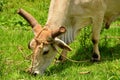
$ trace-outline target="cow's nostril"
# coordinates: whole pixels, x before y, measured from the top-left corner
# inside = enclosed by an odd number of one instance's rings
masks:
[[[36,76],[37,76],[37,73],[34,72],[33,75]]]
[[[34,71],[32,74],[35,76],[39,74],[39,71]]]

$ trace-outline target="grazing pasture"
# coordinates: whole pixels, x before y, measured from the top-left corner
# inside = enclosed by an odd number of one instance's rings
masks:
[[[69,45],[71,46],[73,50],[72,51],[68,53],[68,57],[75,60],[79,60],[82,62],[78,63],[72,62],[68,60],[64,63],[57,63],[55,64],[53,60],[53,62],[46,71],[44,76],[33,76],[25,72],[25,70],[30,64],[30,54],[33,52],[27,48],[28,42],[32,39],[33,35],[30,25],[22,18],[17,14],[17,9],[22,8],[28,11],[43,25],[45,24],[47,17],[47,16],[49,5],[50,0],[14,0],[14,3],[13,0],[1,0],[0,3],[0,80],[120,80],[120,19],[112,23],[112,24],[108,30],[104,29],[104,26],[101,33],[100,43],[99,46],[100,46],[101,58],[101,62],[93,63],[88,60],[90,59],[92,52],[92,43],[90,38],[91,34],[91,25],[85,28],[81,31],[79,36],[77,36],[75,41],[71,44]],[[55,57],[58,58],[59,54]]]

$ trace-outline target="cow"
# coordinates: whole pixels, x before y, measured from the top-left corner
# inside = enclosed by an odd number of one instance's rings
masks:
[[[90,24],[92,24],[92,37],[93,47],[92,60],[95,61],[100,61],[100,53],[98,45],[99,45],[100,34],[102,26],[103,22],[104,23],[106,28],[110,28],[109,27],[112,21],[114,21],[120,14],[120,4],[119,6],[120,0],[51,0],[48,14],[48,18],[46,23],[44,27],[43,27],[38,23],[34,17],[24,10],[22,9],[21,9],[17,12],[28,21],[31,25],[35,36],[31,41],[29,45],[30,49],[32,49],[33,53],[32,58],[32,62],[31,66],[28,70],[29,73],[36,75],[36,74],[40,74],[42,75],[47,67],[48,67],[56,55],[57,51],[57,48],[59,48],[63,49],[61,53],[61,55],[62,55],[66,56],[67,55],[67,51],[71,51],[71,49],[68,44],[69,44],[73,41],[75,37],[81,29]],[[66,59],[62,56],[60,56],[60,58],[59,59],[64,61]]]

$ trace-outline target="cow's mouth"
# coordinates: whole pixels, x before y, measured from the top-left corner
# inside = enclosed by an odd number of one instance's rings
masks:
[[[25,71],[28,73],[32,75],[36,76],[40,74],[40,75],[44,75],[43,74],[45,70],[40,70],[42,71],[36,70],[31,69],[33,68],[29,68]]]

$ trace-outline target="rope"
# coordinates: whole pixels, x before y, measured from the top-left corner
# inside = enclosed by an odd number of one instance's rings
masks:
[[[77,61],[69,58],[63,55],[55,48],[55,49],[59,55],[60,55],[67,59],[68,61],[78,63],[87,62],[91,61],[89,60]]]

